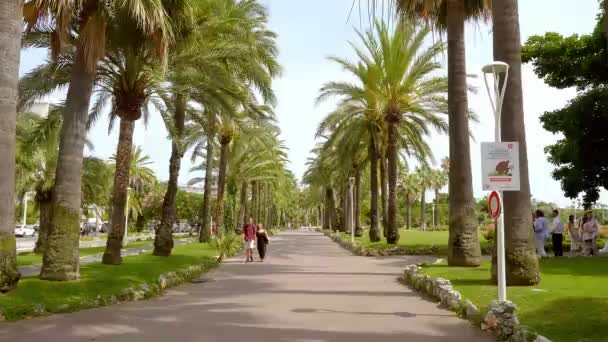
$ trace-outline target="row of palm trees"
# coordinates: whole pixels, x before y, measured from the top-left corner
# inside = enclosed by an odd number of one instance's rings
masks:
[[[292,178],[285,168],[285,151],[274,124],[272,79],[279,74],[275,34],[267,28],[267,12],[258,0],[103,0],[64,1],[60,0],[34,0],[13,6],[2,4],[2,15],[9,15],[0,27],[1,42],[8,54],[1,58],[7,78],[0,81],[9,96],[2,98],[2,125],[8,134],[2,134],[4,154],[11,161],[2,168],[2,187],[11,190],[1,198],[12,205],[2,206],[0,234],[0,290],[6,291],[15,287],[19,277],[15,264],[15,240],[12,236],[14,189],[15,122],[17,105],[24,110],[36,100],[63,88],[67,88],[53,178],[48,187],[49,211],[41,279],[62,281],[79,278],[79,226],[82,197],[81,188],[87,130],[109,109],[111,130],[118,119],[119,138],[115,156],[111,202],[111,228],[102,263],[116,265],[122,262],[121,251],[125,229],[125,208],[132,179],[131,169],[134,123],[158,112],[163,117],[172,143],[168,183],[154,245],[154,256],[169,256],[173,247],[172,228],[176,218],[175,202],[181,161],[188,147],[199,146],[195,151],[205,151],[205,199],[201,205],[202,217],[201,241],[207,241],[205,235],[212,214],[220,232],[227,231],[230,225],[224,222],[225,189],[234,194],[241,186],[241,209],[248,203],[247,184],[255,185],[253,195],[255,205],[275,209],[273,215],[281,217],[281,208],[293,194],[273,194]],[[48,48],[51,57],[46,63],[26,74],[18,85],[12,68],[17,68],[20,47]],[[212,182],[216,183],[215,209],[211,212]],[[264,190],[264,202],[257,200],[261,191],[259,183]],[[22,37],[21,20],[28,26]]]
[[[326,222],[330,222],[334,206],[333,191],[343,191],[350,176],[358,177],[365,166],[369,165],[371,210],[370,219],[370,240],[377,241],[381,239],[378,218],[378,179],[382,195],[389,197],[381,214],[387,243],[397,243],[399,236],[396,224],[397,171],[412,158],[425,166],[432,158],[428,137],[430,127],[449,136],[450,145],[449,164],[449,246],[448,263],[453,266],[478,266],[481,261],[472,183],[469,121],[472,117],[467,104],[468,85],[466,68],[464,27],[467,21],[493,22],[494,58],[510,65],[509,83],[504,100],[502,120],[502,140],[520,142],[521,191],[505,193],[504,199],[505,211],[509,213],[505,221],[506,227],[507,283],[514,285],[536,284],[539,280],[539,271],[529,227],[531,210],[522,98],[519,20],[517,0],[397,0],[388,2],[398,14],[397,26],[392,31],[386,23],[378,22],[369,30],[359,35],[362,48],[356,48],[356,63],[339,58],[331,58],[354,77],[355,82],[330,82],[321,89],[320,101],[332,96],[340,98],[336,110],[328,115],[320,125],[316,136],[324,140],[314,150],[304,182],[324,193]],[[430,28],[447,33],[447,77],[440,77],[440,65],[436,63],[445,47],[441,42],[428,39]],[[496,267],[492,267],[494,280]]]

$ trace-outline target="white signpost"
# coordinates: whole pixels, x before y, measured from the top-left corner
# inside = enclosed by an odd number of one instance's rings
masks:
[[[495,118],[495,143],[482,143],[482,190],[487,191],[494,190],[489,200],[489,209],[496,221],[497,265],[498,301],[507,301],[506,290],[505,248],[504,239],[504,211],[502,207],[502,191],[520,191],[519,164],[519,144],[515,142],[501,142],[501,111],[508,80],[509,65],[503,62],[494,62],[482,67],[486,87]],[[491,92],[487,76],[491,74],[493,78],[493,92]]]

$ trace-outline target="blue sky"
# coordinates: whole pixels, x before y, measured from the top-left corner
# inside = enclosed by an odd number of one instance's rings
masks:
[[[282,0],[262,0],[267,4],[270,15],[270,28],[278,33],[279,59],[283,67],[283,75],[273,83],[279,101],[276,110],[282,132],[282,138],[289,149],[290,168],[300,177],[304,171],[306,159],[314,143],[314,133],[319,122],[332,108],[334,104],[330,101],[317,107],[314,101],[321,86],[328,81],[349,78],[339,68],[326,60],[326,56],[354,57],[348,41],[356,41],[355,28],[359,28],[359,15],[355,12],[348,23],[347,19],[352,0],[312,0],[304,1]],[[529,66],[523,67],[524,100],[532,194],[535,198],[567,205],[571,203],[563,197],[559,184],[550,178],[552,167],[547,161],[543,148],[557,139],[542,129],[538,119],[543,112],[563,107],[576,93],[571,89],[561,90],[551,89],[536,77]],[[528,0],[519,2],[522,41],[531,35],[554,31],[567,35],[588,33],[593,29],[599,4],[596,0]],[[472,80],[480,91],[469,97],[469,105],[482,120],[471,127],[475,138],[471,143],[475,196],[482,197],[480,174],[480,141],[493,141],[493,116],[482,79]],[[153,116],[146,129],[141,122],[137,126],[134,140],[154,161],[152,167],[161,179],[168,179],[168,163],[171,147],[163,124],[158,116]],[[486,25],[479,24],[467,26],[467,72],[478,74],[482,65],[492,61],[492,44],[491,29]],[[107,159],[114,153],[117,141],[117,130],[108,135],[107,120],[100,120],[89,136],[95,147],[94,155]],[[21,70],[24,72],[43,62],[47,55],[44,51],[31,50],[23,52]],[[434,153],[437,161],[448,154],[448,141],[446,136],[432,135],[431,140]],[[185,183],[195,175],[189,172],[190,164],[188,155],[183,162],[179,183]],[[603,192],[601,201],[608,202],[608,196]],[[53,100],[62,98],[60,93]]]

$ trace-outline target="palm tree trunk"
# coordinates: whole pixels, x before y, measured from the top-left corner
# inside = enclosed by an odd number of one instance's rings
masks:
[[[16,242],[14,234],[15,220],[14,206],[15,186],[15,161],[16,121],[16,107],[18,92],[18,76],[22,27],[22,1],[3,1],[0,5],[0,44],[2,48],[0,55],[0,154],[4,160],[0,169],[0,187],[2,191],[0,198],[0,292],[6,292],[15,288],[20,278],[16,263]]]
[[[426,204],[425,199],[426,195],[426,191],[427,190],[423,189],[421,195],[421,202],[420,221],[420,230],[425,232],[426,228]]]
[[[79,254],[81,195],[81,175],[89,105],[96,73],[94,66],[86,66],[86,47],[83,41],[79,41],[76,48],[76,55],[66,98],[58,157],[56,169],[51,211],[51,223],[49,227],[47,242],[47,249],[44,256],[40,275],[40,279],[60,281],[75,280],[79,278]],[[96,11],[97,1],[87,1],[79,19],[79,24],[82,29],[91,15]]]
[[[227,136],[222,136],[220,140],[221,147],[220,154],[220,164],[218,177],[217,194],[216,213],[217,231],[223,234],[227,233],[228,231],[224,225],[224,198],[225,188],[227,169],[227,164],[229,156],[229,146],[231,141],[231,137]]]
[[[46,250],[47,244],[48,232],[50,223],[51,207],[52,204],[51,199],[51,192],[41,192],[36,195],[36,199],[38,203],[39,211],[40,215],[38,235],[35,247],[34,252],[38,254],[44,254]]]
[[[244,180],[241,185],[240,192],[240,198],[239,215],[238,228],[243,228],[246,222],[247,208],[247,191],[248,183]]]
[[[439,197],[439,189],[435,189],[435,206],[434,217],[435,227],[440,226],[440,217],[439,202],[440,204]]]
[[[335,211],[334,201],[333,197],[334,197],[332,188],[328,186],[325,191],[325,195],[326,209],[325,208],[326,221],[328,225],[328,229],[334,231],[336,230],[336,226],[334,216],[334,209]]]
[[[348,200],[348,185],[347,187],[346,185],[342,187],[340,205],[341,203],[341,221],[342,221],[340,226],[342,232],[349,232],[350,230],[348,215],[348,209],[349,205]]]
[[[255,223],[259,223],[262,219],[262,188],[263,184],[260,181],[256,182],[257,192],[257,197],[256,206],[257,204],[256,211],[256,219]]]
[[[363,228],[361,227],[360,220],[361,203],[360,202],[360,177],[361,179],[360,171],[357,167],[355,170],[354,200],[354,209],[355,231],[355,236],[360,238],[363,234]]]
[[[331,220],[330,215],[330,208],[329,191],[329,187],[326,187],[325,191],[324,206],[324,218],[323,229],[326,230],[330,230],[330,224]]]
[[[464,27],[465,19],[465,6],[463,1],[457,0],[448,0],[447,4],[448,38],[448,93],[450,156],[449,186],[450,191],[449,202],[449,229],[448,264],[452,266],[479,266],[481,254],[478,236],[473,193],[470,148],[470,143],[467,92]]]
[[[204,184],[204,191],[202,208],[201,219],[202,224],[199,233],[199,242],[210,242],[211,215],[211,196],[213,177],[212,173],[213,169],[214,151],[214,142],[215,136],[214,132],[210,130],[207,137],[206,156],[206,164]]]
[[[125,230],[129,228],[125,226],[125,214],[128,192],[131,152],[133,143],[134,121],[122,118],[120,120],[120,131],[116,154],[116,167],[115,171],[112,198],[111,232],[108,237],[105,251],[102,258],[102,263],[112,265],[118,265],[122,263],[121,252]]]
[[[522,92],[521,65],[521,47],[518,8],[518,0],[495,0],[493,4],[493,21],[494,59],[502,61],[510,65],[509,79],[504,99],[501,122],[503,141],[519,141],[520,191],[504,192],[505,232],[506,266],[507,285],[529,285],[536,284],[540,281],[539,266],[534,247],[534,237],[530,228],[532,223],[530,213],[532,212],[529,179]],[[493,257],[492,278],[496,282],[496,263]]]
[[[175,111],[174,115],[175,135],[172,142],[172,150],[169,165],[169,178],[166,191],[163,202],[160,225],[155,237],[153,255],[166,257],[170,255],[174,245],[172,228],[176,218],[176,198],[178,187],[178,181],[181,162],[183,155],[182,138],[185,125],[185,120],[187,101],[187,97],[184,93],[178,92],[175,98]]]
[[[398,137],[399,113],[388,116],[388,144],[387,148],[388,170],[387,169],[388,177],[388,201],[387,232],[386,240],[390,244],[395,244],[400,240],[399,231],[397,225],[397,180],[398,158]]]
[[[409,201],[407,203],[407,214],[406,212],[407,218],[406,216],[407,228],[408,230],[411,229],[412,221],[412,216],[411,214],[413,202]]]
[[[370,140],[369,150],[370,162],[370,187],[371,193],[370,198],[370,226],[369,237],[371,242],[377,242],[381,240],[378,224],[378,173],[377,175],[378,167],[378,161],[376,139],[372,133]]]
[[[249,216],[253,217],[254,222],[257,222],[257,200],[258,194],[257,181],[252,181],[251,184],[252,192],[251,207]]]
[[[383,229],[383,234],[386,239],[388,236],[388,227],[389,225],[387,221],[388,217],[388,209],[387,196],[388,192],[387,175],[386,155],[382,151],[379,159],[380,163],[380,182],[381,186],[380,190],[381,194],[381,211],[382,209],[381,221]]]

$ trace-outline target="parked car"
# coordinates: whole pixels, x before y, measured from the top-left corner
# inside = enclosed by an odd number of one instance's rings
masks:
[[[31,227],[26,226],[22,225],[17,225],[14,231],[14,235],[18,237],[25,237],[30,236],[32,237],[36,235],[36,231]]]

